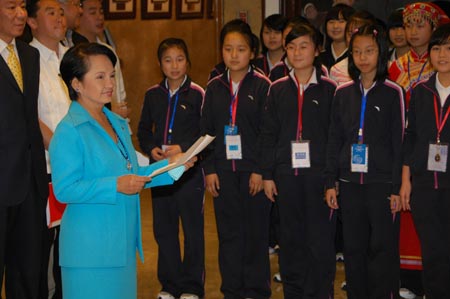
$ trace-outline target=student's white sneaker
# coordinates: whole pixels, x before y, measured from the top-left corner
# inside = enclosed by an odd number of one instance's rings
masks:
[[[413,293],[413,292],[406,288],[400,288],[399,293],[400,297],[406,299],[412,299],[416,298],[416,294]]]
[[[196,294],[183,293],[180,297],[180,299],[199,299],[199,296],[195,295]]]
[[[158,293],[157,298],[158,299],[175,299],[175,297],[171,294],[167,292],[162,291]]]

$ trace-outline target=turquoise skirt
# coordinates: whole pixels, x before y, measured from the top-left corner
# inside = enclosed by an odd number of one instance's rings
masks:
[[[63,299],[137,299],[137,280],[136,259],[137,225],[137,205],[139,201],[130,200],[125,203],[126,213],[127,238],[123,241],[127,243],[127,264],[123,267],[99,268],[93,268],[61,267]]]
[[[62,267],[61,269],[63,285],[63,299],[70,299],[130,299],[137,298],[136,262],[134,265],[127,265],[126,267],[108,268],[80,268]]]

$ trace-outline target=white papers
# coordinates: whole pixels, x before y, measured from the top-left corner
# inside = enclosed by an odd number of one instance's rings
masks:
[[[215,136],[206,135],[199,138],[181,157],[176,161],[164,167],[158,169],[152,172],[149,176],[149,177],[153,177],[160,174],[175,168],[183,165],[187,162],[192,158],[198,154],[210,143],[215,139]]]

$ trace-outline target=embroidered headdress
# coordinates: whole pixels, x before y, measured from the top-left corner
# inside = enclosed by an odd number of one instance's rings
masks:
[[[429,3],[418,2],[407,5],[403,11],[403,23],[420,23],[424,21],[428,21],[435,29],[439,24],[439,11],[434,6]]]
[[[403,22],[406,23],[410,22],[415,23],[420,23],[424,21],[427,21],[435,28],[444,23],[447,23],[449,20],[448,16],[445,13],[440,7],[432,3],[416,2],[418,3],[413,3],[406,6],[403,12]]]

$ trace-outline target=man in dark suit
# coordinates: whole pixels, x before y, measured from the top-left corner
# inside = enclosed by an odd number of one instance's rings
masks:
[[[38,122],[37,103],[39,84],[39,55],[37,50],[15,38],[21,35],[25,26],[27,16],[24,0],[0,0],[0,136],[0,284],[5,273],[6,298],[11,299],[37,299],[40,277],[43,229],[45,224],[45,206],[48,190],[43,142]]]

